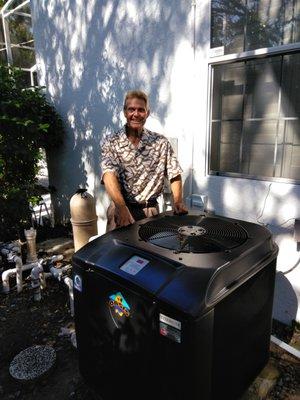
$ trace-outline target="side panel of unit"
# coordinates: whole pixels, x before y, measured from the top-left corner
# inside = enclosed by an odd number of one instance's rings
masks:
[[[213,400],[226,399],[237,399],[248,387],[268,361],[269,355],[273,299],[276,265],[276,260],[274,260],[219,303],[215,307],[212,383]]]

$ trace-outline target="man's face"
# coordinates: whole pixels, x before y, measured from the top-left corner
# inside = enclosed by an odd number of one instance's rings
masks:
[[[126,102],[126,109],[124,110],[124,114],[127,121],[127,126],[131,129],[136,131],[141,132],[150,112],[147,110],[145,101],[141,99],[135,98],[129,98]]]

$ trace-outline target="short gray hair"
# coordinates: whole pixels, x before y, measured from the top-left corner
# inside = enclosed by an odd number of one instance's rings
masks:
[[[147,111],[149,108],[149,102],[147,94],[142,91],[138,90],[131,90],[133,91],[128,91],[125,96],[123,109],[126,110],[126,103],[128,99],[137,98],[141,100],[145,101]]]

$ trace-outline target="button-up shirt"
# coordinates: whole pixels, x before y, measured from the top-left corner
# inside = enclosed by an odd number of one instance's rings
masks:
[[[101,144],[101,163],[102,177],[107,172],[112,172],[118,177],[123,195],[127,201],[145,202],[151,198],[155,198],[163,192],[165,176],[169,180],[181,174],[182,170],[168,139],[160,134],[144,129],[142,133],[141,139],[137,147],[130,142],[127,137],[125,127],[119,131],[107,136],[103,140]]]

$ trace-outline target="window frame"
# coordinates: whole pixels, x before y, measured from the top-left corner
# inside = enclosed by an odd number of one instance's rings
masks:
[[[213,66],[225,64],[228,65],[243,61],[257,60],[257,59],[270,57],[278,55],[282,56],[287,54],[300,53],[300,42],[293,43],[269,48],[264,48],[238,53],[217,56],[209,55],[208,58],[208,99],[209,99],[207,111],[207,117],[208,125],[207,129],[208,133],[207,146],[207,154],[206,173],[210,176],[219,176],[255,180],[285,183],[300,185],[300,178],[296,179],[277,177],[272,177],[257,175],[252,175],[240,173],[215,171],[210,169],[211,160],[212,130],[212,117],[213,95]]]

